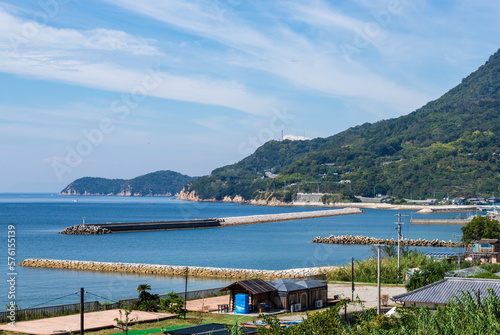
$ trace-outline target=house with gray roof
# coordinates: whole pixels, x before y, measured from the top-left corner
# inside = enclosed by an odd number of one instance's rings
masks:
[[[406,307],[428,307],[432,309],[437,307],[446,305],[449,301],[455,297],[459,297],[468,291],[472,293],[474,297],[481,299],[489,295],[487,291],[490,287],[496,295],[500,297],[500,279],[486,279],[472,278],[446,277],[444,279],[409,292],[394,296],[390,299]]]

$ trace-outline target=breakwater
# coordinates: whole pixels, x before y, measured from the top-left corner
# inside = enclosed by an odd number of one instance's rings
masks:
[[[293,220],[327,217],[343,215],[360,214],[364,212],[358,208],[347,208],[341,209],[288,213],[257,215],[220,218],[203,219],[176,221],[137,222],[121,223],[83,224],[67,227],[59,234],[74,234],[85,235],[104,234],[116,232],[146,231],[157,230],[189,229],[202,228],[209,228],[225,226],[241,225]]]
[[[411,219],[410,224],[415,225],[465,225],[471,221],[471,219]]]
[[[207,278],[251,279],[254,278],[261,278],[265,280],[273,280],[281,278],[295,278],[312,277],[320,275],[332,267],[299,268],[295,269],[279,270],[236,269],[230,268],[201,267],[191,266],[177,266],[153,264],[131,263],[101,262],[68,260],[34,259],[27,259],[18,264],[21,266],[29,267],[63,269],[91,271],[108,272],[116,272],[136,274],[158,275],[165,276],[185,276],[187,271],[188,276]]]
[[[103,234],[117,232],[144,231],[159,230],[187,229],[202,228],[220,227],[220,219],[199,219],[197,220],[165,221],[143,222],[108,223],[98,224],[82,224],[69,227],[58,233],[65,234],[78,234],[82,235],[97,234]]]
[[[361,214],[364,212],[358,208],[344,208],[342,209],[325,210],[315,211],[310,211],[289,213],[273,214],[257,215],[233,217],[227,217],[221,219],[221,226],[241,225],[261,223],[282,221],[314,218],[338,216],[345,215]]]
[[[339,244],[373,245],[374,244],[397,245],[399,241],[392,239],[382,239],[357,235],[358,236],[346,235],[341,235],[339,236],[331,235],[328,237],[322,238],[317,236],[312,242],[316,243]],[[463,243],[433,239],[435,240],[415,239],[405,239],[401,241],[401,245],[406,246],[434,247],[464,247]]]

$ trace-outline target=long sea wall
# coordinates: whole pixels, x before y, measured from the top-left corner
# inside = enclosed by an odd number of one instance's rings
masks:
[[[114,272],[169,276],[185,276],[187,270],[189,276],[207,278],[211,277],[216,278],[241,279],[261,278],[265,280],[273,280],[281,278],[293,278],[317,276],[334,267],[296,268],[298,269],[275,270],[239,269],[225,268],[186,266],[177,266],[153,264],[129,263],[103,262],[67,260],[35,259],[27,259],[18,264],[21,266],[29,267],[62,269],[92,271],[109,272]]]
[[[397,245],[397,240],[391,239],[382,239],[357,235],[358,236],[346,235],[341,235],[337,236],[333,235],[329,235],[331,236],[323,238],[317,236],[312,242],[316,243],[337,244],[345,244],[368,245],[380,244],[391,245]],[[462,243],[440,240],[436,239],[432,240],[418,239],[405,239],[401,241],[401,245],[408,246],[435,247],[465,247]]]
[[[315,218],[337,216],[345,215],[360,214],[364,213],[361,209],[357,208],[346,208],[342,209],[325,210],[315,211],[308,211],[289,213],[272,214],[231,217],[221,218],[221,226],[242,225],[247,224],[251,224],[282,221]]]

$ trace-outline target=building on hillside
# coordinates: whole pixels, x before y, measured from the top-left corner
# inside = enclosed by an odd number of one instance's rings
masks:
[[[493,197],[486,199],[488,203],[490,203],[495,204],[500,203],[500,198],[498,197]]]
[[[458,278],[460,277],[445,277],[444,279],[409,292],[394,296],[390,299],[395,302],[401,304],[405,307],[427,307],[434,309],[438,306],[444,306],[455,297],[458,298],[467,292],[471,293],[475,299],[483,299],[489,295],[487,291],[490,287],[496,295],[500,297],[500,279]]]
[[[327,305],[328,287],[326,283],[314,280],[303,280],[286,278],[269,282],[259,279],[244,280],[233,283],[221,291],[230,291],[230,298],[229,309],[237,313],[245,314],[255,312],[261,312],[278,309],[283,309],[291,311],[300,311],[313,308],[320,308]]]
[[[475,263],[500,263],[500,240],[496,239],[482,239],[473,243],[475,244],[471,247],[468,247],[464,254],[465,260],[471,261]]]

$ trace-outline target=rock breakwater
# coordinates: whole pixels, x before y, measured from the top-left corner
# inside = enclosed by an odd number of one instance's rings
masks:
[[[106,234],[111,233],[111,230],[104,228],[100,226],[94,225],[81,224],[79,225],[71,226],[64,229],[63,231],[59,232],[59,234],[80,235],[85,235]]]
[[[376,238],[357,235],[358,236],[346,235],[341,235],[337,236],[333,235],[328,236],[330,237],[316,237],[312,242],[316,243],[339,244],[348,244],[367,245],[380,244],[393,245],[397,245],[397,240],[391,239],[382,239]],[[436,239],[432,240],[418,239],[405,239],[401,241],[401,245],[408,246],[435,247],[465,247],[462,243],[440,240]]]
[[[231,268],[199,267],[193,267],[152,264],[130,263],[102,262],[67,260],[35,259],[27,259],[18,264],[21,266],[30,267],[64,269],[107,272],[117,272],[137,274],[159,275],[168,276],[185,276],[187,270],[189,276],[205,278],[251,279],[254,278],[261,278],[265,280],[273,280],[281,278],[296,278],[317,276],[334,267],[325,267],[303,268],[280,270],[235,269]]]

